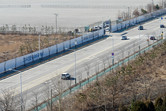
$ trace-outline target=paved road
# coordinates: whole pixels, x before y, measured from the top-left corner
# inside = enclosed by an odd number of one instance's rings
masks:
[[[115,62],[139,50],[139,46],[142,48],[146,47],[148,44],[147,40],[149,35],[155,35],[156,37],[162,32],[159,28],[160,22],[159,18],[149,22],[143,25],[145,29],[145,30],[138,31],[138,28],[136,27],[132,29],[127,31],[127,35],[129,38],[129,40],[121,40],[121,34],[125,32],[119,33],[111,33],[112,37],[110,36],[110,33],[107,33],[110,37],[107,38],[101,41],[96,43],[80,49],[76,51],[53,60],[35,67],[28,70],[26,70],[21,73],[22,77],[22,83],[23,97],[26,102],[26,108],[28,108],[32,106],[32,102],[34,99],[35,95],[37,95],[39,99],[38,103],[48,98],[50,93],[50,89],[54,89],[52,94],[56,94],[60,92],[62,87],[62,91],[63,90],[70,86],[74,84],[74,68],[75,64],[74,53],[76,53],[76,78],[77,82],[81,81],[83,79],[87,78],[87,76],[90,76],[101,70],[105,67],[107,67],[112,64],[112,57],[111,55],[114,51],[115,57],[114,55]],[[16,95],[19,94],[20,90],[20,78],[19,74],[10,77],[6,79],[0,81],[0,86],[1,92],[2,94],[2,90],[7,89],[13,89],[16,91]],[[64,72],[68,72],[72,75],[73,79],[69,80],[61,80],[60,78],[60,74]],[[156,41],[150,41],[150,45],[151,44]],[[161,30],[164,31],[165,29]]]

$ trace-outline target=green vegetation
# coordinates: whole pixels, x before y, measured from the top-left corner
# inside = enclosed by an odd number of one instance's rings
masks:
[[[148,12],[146,10],[142,8],[141,11],[144,15],[145,14]]]

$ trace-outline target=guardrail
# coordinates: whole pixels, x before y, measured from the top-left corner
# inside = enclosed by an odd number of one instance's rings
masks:
[[[71,88],[70,87],[67,91],[66,89],[59,98],[59,96],[54,97],[53,99],[48,101],[48,102],[43,103],[36,108],[38,109],[32,109],[32,111],[39,111],[43,109],[49,104],[52,102],[57,102],[55,101],[59,100],[60,97],[62,98],[68,95],[73,92],[77,91],[77,90],[90,83],[97,79],[97,78],[102,76],[114,69],[122,65],[123,64],[128,62],[134,59],[140,54],[145,53],[143,52],[151,50],[154,46],[155,46],[164,42],[166,39],[162,39],[158,41],[149,46],[148,46],[145,48],[139,51],[138,51],[132,55],[123,59],[120,61],[116,63],[107,69],[103,71],[100,72],[100,73],[93,76],[88,79],[84,80],[83,81],[83,82],[77,84]]]

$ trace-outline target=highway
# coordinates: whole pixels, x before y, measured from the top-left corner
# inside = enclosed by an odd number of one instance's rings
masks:
[[[2,91],[6,89],[10,89],[15,91],[15,95],[19,96],[20,90],[20,73],[22,76],[22,88],[25,108],[26,110],[33,106],[32,104],[34,100],[35,95],[37,95],[39,100],[38,99],[38,103],[39,103],[48,98],[50,93],[49,91],[53,88],[53,94],[56,94],[65,89],[75,84],[74,77],[75,58],[74,54],[76,54],[76,79],[77,83],[82,80],[88,77],[93,75],[97,72],[112,64],[112,53],[114,53],[114,62],[116,62],[123,58],[127,57],[127,56],[132,54],[136,51],[139,51],[139,45],[141,49],[147,46],[148,46],[148,41],[147,43],[148,36],[152,35],[156,36],[156,38],[160,39],[160,37],[158,37],[161,33],[161,31],[165,31],[165,29],[160,30],[160,19],[156,19],[154,20],[143,24],[144,28],[144,30],[138,30],[138,26],[127,31],[125,31],[127,36],[130,40],[121,40],[121,34],[125,33],[124,32],[118,33],[106,33],[109,37],[93,44],[87,46],[83,48],[81,48],[68,54],[62,56],[51,61],[41,64],[37,66],[24,71],[15,75],[2,80],[0,82],[1,95],[2,95]],[[69,72],[72,75],[73,79],[69,80],[61,80],[60,75],[61,74],[65,72]],[[151,44],[157,40],[154,41],[150,40],[149,44]]]

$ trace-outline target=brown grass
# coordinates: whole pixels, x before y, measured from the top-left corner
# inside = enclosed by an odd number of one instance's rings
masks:
[[[2,35],[1,33],[0,38],[0,62],[21,56],[38,50],[38,35],[10,35],[12,34]],[[64,41],[69,40],[75,37],[71,36],[70,36],[62,34],[60,35],[55,35],[41,36],[41,49],[57,44]],[[21,51],[22,49],[22,53]]]

